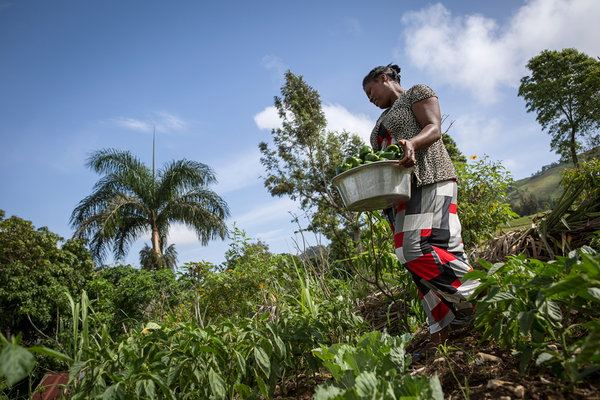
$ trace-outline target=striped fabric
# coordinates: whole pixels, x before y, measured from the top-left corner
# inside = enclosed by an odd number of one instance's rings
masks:
[[[465,307],[473,307],[466,300],[480,284],[478,280],[463,280],[462,277],[471,270],[464,254],[461,236],[461,225],[456,211],[457,185],[456,180],[448,180],[418,187],[413,183],[411,198],[407,203],[401,205],[395,210],[387,210],[388,218],[394,221],[393,225],[396,254],[399,260],[411,274],[418,288],[424,308],[427,314],[431,333],[436,333],[452,323],[456,316],[457,310]]]

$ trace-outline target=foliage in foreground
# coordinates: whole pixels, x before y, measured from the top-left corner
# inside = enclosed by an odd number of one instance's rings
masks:
[[[484,330],[482,340],[490,338],[501,344],[508,350],[514,349],[516,354],[520,355],[520,368],[523,373],[532,360],[537,364],[549,369],[553,374],[574,384],[593,372],[600,370],[600,310],[600,255],[590,248],[585,247],[570,253],[568,257],[560,257],[550,262],[543,262],[535,259],[527,260],[522,256],[510,258],[508,262],[493,264],[480,261],[487,271],[471,271],[465,278],[480,278],[483,284],[476,292],[488,289],[488,293],[477,305],[476,322],[478,327]]]
[[[93,339],[86,360],[74,364],[71,369],[69,385],[74,399],[113,396],[108,398],[136,398],[218,399],[233,398],[236,394],[244,398],[271,397],[278,382],[284,387],[287,381],[297,381],[300,371],[318,371],[320,366],[317,360],[311,353],[311,349],[324,343],[331,344],[330,327],[319,320],[302,314],[286,313],[275,323],[268,323],[269,313],[264,313],[260,319],[232,321],[226,320],[217,325],[201,328],[194,323],[178,323],[175,316],[169,316],[168,322],[162,325],[150,322],[142,331],[136,330],[132,335],[114,343],[104,333],[100,341]],[[81,371],[87,371],[84,377],[78,379]]]
[[[411,338],[411,334],[405,334],[399,337],[393,337],[384,332],[374,331],[362,336],[355,347],[347,344],[336,344],[329,347],[323,346],[312,351],[314,355],[322,360],[323,364],[332,375],[334,381],[329,381],[317,387],[314,398],[318,400],[334,400],[353,399],[394,400],[407,397],[417,399],[428,399],[443,400],[443,395],[440,383],[436,375],[430,378],[424,375],[414,377],[406,373],[406,363],[408,359],[405,353],[405,348]]]

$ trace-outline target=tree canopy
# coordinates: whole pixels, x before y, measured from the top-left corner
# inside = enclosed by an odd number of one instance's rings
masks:
[[[94,263],[83,239],[70,239],[66,241],[58,235],[49,231],[46,227],[35,229],[31,222],[14,216],[4,220],[4,212],[0,209],[0,283],[0,329],[6,336],[23,332],[25,341],[32,342],[41,338],[38,329],[49,333],[53,331],[57,320],[57,314],[63,315],[68,311],[66,298],[62,293],[67,292],[74,296],[78,296],[88,280],[93,277]]]
[[[365,144],[355,133],[327,131],[327,122],[321,106],[320,94],[304,81],[302,75],[296,75],[288,70],[285,75],[285,83],[281,89],[281,97],[275,97],[274,104],[282,121],[282,127],[272,130],[274,150],[265,142],[260,143],[259,147],[262,154],[261,161],[267,172],[264,183],[270,193],[274,196],[288,196],[294,200],[299,200],[302,209],[311,212],[309,229],[321,232],[331,240],[336,241],[334,231],[345,238],[348,231],[356,243],[359,238],[359,222],[356,213],[348,211],[344,206],[338,192],[330,183],[335,174],[336,166],[349,156],[357,152]]]
[[[526,100],[527,112],[537,112],[537,120],[546,131],[552,136],[551,149],[561,156],[562,161],[570,160],[577,166],[578,162],[577,151],[582,147],[578,138],[592,135],[600,126],[600,62],[593,58],[572,48],[559,51],[544,50],[538,55],[529,60],[527,67],[531,72],[531,76],[522,77],[518,95]]]
[[[122,151],[115,149],[104,149],[93,153],[86,162],[86,166],[98,173],[104,175],[94,186],[92,194],[81,201],[72,213],[70,221],[71,225],[76,231],[74,237],[90,238],[90,246],[94,259],[101,263],[111,247],[116,260],[125,257],[131,244],[147,232],[151,233],[152,249],[162,258],[163,254],[161,246],[166,241],[171,224],[179,222],[196,232],[201,245],[207,245],[210,240],[219,238],[225,239],[228,230],[224,221],[229,215],[229,209],[225,201],[207,186],[216,182],[215,174],[209,166],[198,162],[184,159],[167,163],[157,171],[148,168],[128,151]]]

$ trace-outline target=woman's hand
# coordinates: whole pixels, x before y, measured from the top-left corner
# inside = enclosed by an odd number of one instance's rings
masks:
[[[416,164],[416,160],[415,149],[413,143],[409,140],[402,139],[398,141],[398,145],[402,148],[404,153],[404,157],[399,161],[399,165],[403,167],[408,168],[412,167]]]

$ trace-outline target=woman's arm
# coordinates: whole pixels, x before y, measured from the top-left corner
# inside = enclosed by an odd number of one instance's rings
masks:
[[[441,137],[441,114],[437,97],[431,97],[412,104],[412,110],[422,129],[416,136],[408,140],[403,139],[398,142],[404,151],[404,158],[398,163],[402,166],[408,168],[414,166],[416,162],[416,157],[415,152],[419,150],[426,149]]]

